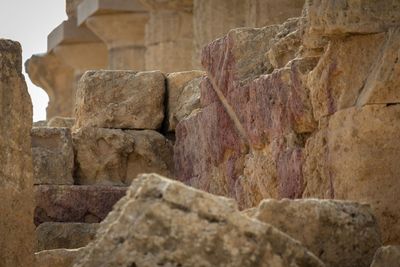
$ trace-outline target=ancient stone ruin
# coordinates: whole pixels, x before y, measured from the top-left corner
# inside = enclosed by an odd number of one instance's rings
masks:
[[[48,52],[32,56],[25,64],[30,79],[47,92],[50,98],[46,121],[32,123],[32,107],[22,72],[21,46],[15,41],[0,39],[0,109],[2,118],[0,126],[0,194],[4,197],[0,207],[0,266],[75,267],[121,266],[134,267],[246,266],[251,267],[400,267],[400,261],[400,90],[400,2],[396,0],[368,1],[340,0],[66,0],[67,19],[48,35]]]

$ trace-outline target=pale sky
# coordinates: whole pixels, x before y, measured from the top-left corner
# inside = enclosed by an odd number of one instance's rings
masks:
[[[58,25],[67,18],[65,11],[65,0],[0,0],[0,38],[12,39],[20,42],[23,50],[23,58],[24,62],[34,54],[46,52],[47,46],[47,35]],[[25,74],[29,92],[31,96],[33,104],[34,121],[43,120],[46,118],[46,109],[48,101],[48,96],[42,89],[35,86],[31,83],[29,77]]]

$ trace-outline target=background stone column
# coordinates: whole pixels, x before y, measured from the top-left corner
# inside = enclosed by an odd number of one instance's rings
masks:
[[[33,176],[30,133],[32,126],[32,105],[22,73],[22,64],[21,47],[19,43],[7,40],[0,39],[0,137],[0,194],[1,198],[0,213],[0,266],[33,266],[34,227],[33,222],[34,199],[33,194]]]
[[[295,17],[299,17],[301,15],[305,0],[247,0],[247,5],[246,9],[248,13],[246,19],[246,26],[251,27],[262,27],[264,26],[283,23],[286,19]]]
[[[47,54],[33,55],[26,63],[26,70],[32,82],[46,91],[49,97],[49,101],[47,109],[47,121],[56,116],[67,117],[73,117],[74,94],[73,96],[75,78],[74,69],[68,65],[53,53],[45,53]]]
[[[187,70],[192,70],[192,64],[191,59],[193,48],[193,25],[192,0],[177,1],[147,0],[140,0],[150,12],[149,19],[146,28],[145,40],[147,49],[145,57],[146,67],[147,70],[160,70],[164,72],[173,72]]]
[[[148,15],[143,6],[138,0],[84,0],[78,8],[78,25],[85,25],[101,39],[106,44],[108,49],[109,62],[108,69],[138,70],[145,70],[145,26],[148,19]]]
[[[85,71],[106,68],[108,64],[108,59],[107,48],[103,42],[88,29],[85,26],[77,27],[75,20],[68,20],[61,24],[48,35],[48,53],[53,53],[74,70],[74,78],[73,91],[71,95],[74,99],[77,82]],[[61,98],[61,101],[69,101],[73,104],[74,100],[68,100],[60,96],[55,96]]]

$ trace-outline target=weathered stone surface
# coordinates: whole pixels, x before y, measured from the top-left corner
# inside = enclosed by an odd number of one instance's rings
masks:
[[[126,196],[116,206],[114,210],[101,225],[95,241],[85,248],[75,266],[98,266],[102,264],[109,266],[155,266],[159,265],[178,266],[325,266],[322,262],[304,248],[296,241],[269,225],[253,220],[241,214],[237,209],[233,201],[189,188],[180,183],[171,181],[154,174],[148,174],[135,179]]]
[[[337,1],[323,0],[311,1],[313,0],[307,0],[305,7],[307,12],[308,29],[309,33],[316,35],[323,35],[328,36],[350,34],[364,34],[382,32],[387,30],[391,27],[400,25],[400,4],[397,0],[379,1],[375,1],[341,0]]]
[[[34,230],[32,220],[34,206],[33,197],[33,175],[30,132],[32,127],[32,106],[22,71],[22,64],[21,47],[19,43],[8,40],[0,39],[0,117],[0,193],[1,199],[0,212],[1,216],[0,231],[0,266],[33,266]]]
[[[117,201],[126,194],[126,187],[99,186],[69,186],[42,185],[34,187],[36,205],[34,219],[36,226],[44,222],[76,222],[97,223],[104,219]]]
[[[270,224],[295,239],[299,241],[308,249],[322,260],[327,266],[338,267],[346,267],[361,266],[369,267],[375,252],[379,248],[381,244],[379,227],[370,207],[353,202],[309,199],[303,200],[277,200],[269,199],[261,202],[253,217],[263,222]]]
[[[311,95],[315,117],[318,119],[324,116],[332,114],[338,110],[348,108],[356,105],[360,106],[368,104],[387,103],[395,103],[400,102],[400,95],[397,88],[400,83],[399,77],[400,71],[400,63],[397,62],[400,45],[400,28],[396,28],[384,33],[365,35],[355,35],[330,41],[326,51],[319,62],[316,68],[311,73],[309,77],[308,85],[311,91]],[[357,66],[357,71],[354,71],[354,66]]]
[[[76,18],[77,9],[78,5],[84,0],[66,0],[66,12],[69,18],[75,17]]]
[[[145,7],[151,10],[174,10],[187,11],[191,11],[193,7],[193,0],[171,0],[167,1],[163,0],[140,0]]]
[[[205,46],[214,40],[223,36],[230,30],[232,29],[246,26],[246,1],[240,0],[220,0],[216,1],[212,0],[193,0],[194,9],[193,12],[194,19],[193,20],[194,42],[195,46],[193,54],[193,67],[199,69],[201,68],[201,52],[204,46]]]
[[[49,97],[49,101],[46,114],[48,120],[56,116],[72,117],[73,112],[75,89],[74,82],[75,84],[74,70],[71,66],[67,65],[61,58],[52,53],[46,53],[48,54],[34,55],[25,63],[25,68],[32,82],[36,85],[45,90]]]
[[[379,248],[375,255],[371,267],[398,267],[400,263],[400,247],[398,246],[389,246],[385,247]]]
[[[48,127],[59,127],[68,128],[72,128],[75,123],[75,118],[66,117],[62,117],[56,116],[49,120],[48,125]]]
[[[399,242],[400,238],[400,227],[398,223],[400,215],[396,199],[398,198],[400,187],[398,176],[400,169],[398,162],[399,136],[398,122],[400,117],[400,105],[369,105],[362,108],[351,108],[343,110],[337,112],[324,122],[320,124],[320,130],[307,141],[305,163],[303,169],[306,187],[303,196],[308,197],[326,197],[364,202],[370,204],[377,218],[382,230],[383,241],[387,244]]]
[[[39,121],[33,122],[32,128],[33,127],[47,127],[47,121],[45,120],[41,120]]]
[[[32,142],[32,152],[34,176],[34,184],[74,185],[73,173],[74,169],[74,154],[70,129],[66,128],[36,127],[31,130]]]
[[[202,124],[195,122],[195,119],[189,119],[177,127],[177,141],[175,147],[176,170],[178,179],[193,185],[199,180],[203,184],[215,184],[216,189],[210,192],[222,194],[236,198],[241,207],[251,207],[266,197],[301,197],[303,190],[302,162],[303,158],[302,152],[306,137],[316,129],[317,124],[314,119],[306,81],[308,73],[314,68],[318,61],[316,57],[299,58],[292,61],[283,68],[275,70],[266,58],[266,54],[274,44],[291,31],[296,23],[296,19],[282,26],[274,26],[257,29],[241,29],[233,30],[225,37],[214,42],[203,50],[203,65],[208,70],[210,90],[201,90],[202,97],[206,102],[210,101],[206,95],[213,91],[217,96],[217,102],[226,113],[215,110],[208,110],[206,122]],[[240,143],[249,145],[249,151],[236,149]],[[199,144],[208,142],[213,144],[202,152],[196,148],[208,146]],[[217,173],[208,174],[213,170],[207,165],[211,163],[219,169]],[[284,56],[279,62],[289,61],[290,56]],[[221,157],[209,151],[220,151]],[[186,140],[198,140],[191,145]],[[230,145],[227,140],[234,140],[235,145]],[[213,135],[214,128],[218,129],[218,135]],[[225,122],[218,118],[226,115]],[[205,114],[204,110],[195,117]],[[208,160],[211,156],[215,160]],[[203,190],[209,190],[202,186]]]
[[[301,15],[303,6],[306,0],[248,0],[242,2],[247,2],[247,9],[246,26],[251,27],[261,27],[275,24],[279,24],[283,23],[286,19],[291,18],[298,17]]]
[[[173,151],[172,144],[163,136],[157,132],[148,130],[140,131],[124,131],[116,129],[92,128],[83,128],[73,134],[74,146],[76,150],[77,174],[77,183],[82,184],[129,185],[138,174],[154,172],[171,177],[173,176]]]
[[[62,249],[48,250],[35,253],[35,259],[36,267],[72,267],[73,265],[74,260],[80,255],[80,250],[81,252],[82,248],[78,249]]]
[[[189,116],[192,111],[200,107],[200,83],[205,74],[204,72],[200,71],[189,71],[185,72],[171,73],[167,75],[168,107],[167,105],[168,127],[168,131],[174,131],[178,123]]]
[[[59,223],[47,222],[43,223],[36,228],[36,236],[37,240],[36,251],[59,249],[73,249],[82,247],[86,246],[89,242],[93,240],[96,233],[98,227],[98,223],[87,224],[89,223]]]
[[[75,128],[87,126],[109,128],[136,129],[159,129],[164,118],[165,77],[160,71],[144,72],[122,71],[87,71],[80,81],[76,101],[76,121]]]

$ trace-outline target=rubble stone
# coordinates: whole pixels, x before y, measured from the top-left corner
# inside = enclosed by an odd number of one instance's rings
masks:
[[[371,267],[398,267],[400,262],[400,247],[398,246],[388,246],[378,249],[377,251],[374,258],[373,263],[372,261]]]
[[[296,241],[271,226],[249,218],[238,211],[233,201],[195,190],[182,184],[166,179],[154,174],[150,174],[141,176],[134,180],[125,198],[116,204],[114,210],[103,222],[100,227],[95,241],[85,248],[74,267],[103,265],[112,266],[155,266],[159,265],[178,266],[306,266],[325,266],[322,262],[309,252]]]
[[[261,202],[253,217],[263,222],[270,224],[295,239],[299,241],[308,249],[322,260],[327,266],[338,267],[345,267],[362,266],[369,267],[375,252],[379,248],[381,244],[379,227],[370,207],[353,202],[311,199],[299,200],[277,200],[269,199]]]
[[[65,128],[38,127],[40,128],[33,128],[31,132],[32,140],[32,152],[34,176],[34,184],[70,185],[74,184],[73,174],[74,168],[74,153],[72,145],[72,139],[70,129]]]
[[[72,128],[75,123],[75,118],[65,117],[56,116],[51,119],[50,119],[48,123],[48,127],[57,127],[68,128]]]
[[[76,101],[76,111],[75,109],[76,121],[75,128],[80,128],[86,126],[105,128],[136,129],[160,129],[164,116],[165,79],[163,74],[159,71],[145,72],[121,71],[87,71],[80,81]]]

